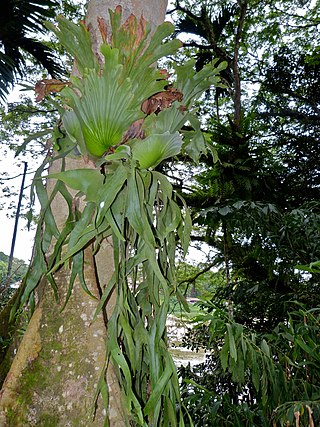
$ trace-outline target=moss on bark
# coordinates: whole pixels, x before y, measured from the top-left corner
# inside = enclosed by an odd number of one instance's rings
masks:
[[[52,292],[44,282],[41,300],[32,317],[5,382],[0,397],[0,410],[2,414],[1,426],[19,427],[26,426],[75,426],[103,426],[106,412],[100,397],[95,405],[94,398],[100,375],[104,372],[105,362],[105,339],[106,329],[103,316],[99,316],[95,322],[91,320],[96,309],[97,301],[87,295],[77,285],[65,310],[61,311],[64,295],[61,295],[61,304],[57,305]],[[110,389],[110,406],[109,417],[111,425],[124,426],[121,396],[117,380],[111,370],[108,376],[108,385]],[[92,286],[96,275],[88,265],[87,280]],[[60,271],[58,279],[60,285],[67,284],[67,275]]]

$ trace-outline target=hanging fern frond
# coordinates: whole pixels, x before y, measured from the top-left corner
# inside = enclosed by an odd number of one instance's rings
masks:
[[[223,66],[207,66],[196,76],[193,61],[177,68],[177,77],[174,83],[175,90],[167,90],[168,81],[154,65],[158,59],[177,50],[181,44],[178,40],[161,43],[173,30],[173,25],[166,23],[160,25],[152,36],[148,37],[149,27],[142,17],[139,22],[133,15],[121,26],[121,7],[110,13],[112,39],[108,40],[106,25],[100,22],[103,41],[99,51],[104,59],[102,66],[92,52],[89,32],[85,26],[79,27],[59,17],[59,28],[52,28],[60,40],[75,57],[80,76],[73,78],[60,93],[63,102],[68,107],[62,119],[66,134],[63,139],[59,133],[58,151],[54,160],[76,154],[90,157],[96,163],[97,169],[62,170],[47,177],[57,181],[50,198],[43,195],[42,180],[37,181],[42,197],[43,212],[39,226],[46,238],[44,242],[38,241],[39,249],[34,260],[34,271],[40,272],[24,290],[22,301],[27,301],[41,277],[45,274],[54,288],[60,286],[55,281],[55,272],[67,265],[72,266],[66,300],[70,299],[76,276],[84,290],[88,292],[84,278],[84,250],[91,246],[94,253],[98,251],[103,240],[108,237],[112,240],[115,270],[100,299],[96,315],[103,309],[112,292],[116,293],[117,302],[108,323],[107,360],[112,361],[125,397],[125,405],[131,422],[139,426],[156,425],[184,426],[177,373],[171,356],[167,348],[166,322],[170,299],[174,294],[187,305],[177,287],[175,271],[176,245],[179,240],[185,254],[188,250],[191,227],[191,219],[184,200],[176,194],[168,178],[154,169],[165,159],[174,157],[184,149],[196,160],[206,151],[206,145],[201,136],[200,125],[193,107],[194,101],[213,84],[220,84],[218,75]],[[62,230],[58,232],[49,205],[58,192],[66,199],[70,215]],[[84,209],[74,211],[67,188],[78,191],[77,196],[84,198]],[[103,371],[97,391],[107,404],[105,375]],[[180,129],[187,123],[192,125],[185,141]],[[50,243],[54,246],[48,259],[44,257]],[[148,113],[143,112],[148,105]]]

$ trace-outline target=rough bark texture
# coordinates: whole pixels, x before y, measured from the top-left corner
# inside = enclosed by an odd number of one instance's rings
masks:
[[[87,295],[76,281],[70,300],[65,309],[62,311],[68,287],[69,269],[61,269],[56,277],[59,288],[59,304],[57,304],[50,286],[44,279],[37,292],[39,302],[24,335],[2,389],[0,397],[0,426],[20,427],[25,426],[104,426],[105,410],[100,398],[94,412],[94,397],[99,379],[104,370],[106,325],[104,315],[100,314],[96,320],[92,321],[99,297],[100,287],[107,283],[113,271],[113,263],[112,248],[110,244],[105,244],[103,255],[103,269],[98,280],[96,265],[89,248],[86,253],[86,263],[85,274],[86,282],[91,293],[96,296],[96,300]],[[121,392],[113,370],[109,369],[107,375],[110,397],[109,419],[111,424],[120,427],[126,425],[121,405]],[[67,210],[63,198],[58,196],[53,203],[52,209],[59,227],[65,222]],[[69,168],[89,167],[90,165],[81,161],[71,160],[67,163]],[[59,170],[60,166],[56,162],[50,171]],[[114,301],[110,301],[110,311],[114,306]],[[52,185],[49,181],[48,189],[49,193]]]
[[[65,309],[61,311],[68,286],[69,270],[60,270],[57,276],[59,287],[60,303],[56,303],[49,284],[44,280],[38,291],[39,302],[24,335],[0,394],[0,427],[9,426],[15,427],[30,426],[57,427],[75,426],[104,426],[105,410],[99,398],[93,419],[92,414],[95,392],[105,361],[105,340],[107,324],[107,318],[112,312],[115,302],[114,297],[109,300],[105,315],[101,314],[94,323],[92,319],[97,305],[96,301],[83,292],[78,283],[76,283],[71,297]],[[154,27],[160,24],[164,19],[167,2],[162,0],[134,1],[91,0],[88,7],[87,22],[95,34],[98,16],[108,19],[108,8],[114,9],[118,4],[122,5],[124,20],[131,12],[137,16],[143,15]],[[85,273],[88,289],[99,298],[99,293],[107,283],[113,271],[112,246],[106,241],[103,248],[94,261],[89,249],[86,256],[86,269]],[[122,408],[121,391],[113,370],[109,369],[107,373],[107,380],[110,396],[108,415],[111,427],[121,427],[127,425],[127,417]],[[52,209],[59,227],[65,222],[67,209],[62,199],[57,198]],[[83,161],[70,160],[67,168],[76,168],[93,167]]]

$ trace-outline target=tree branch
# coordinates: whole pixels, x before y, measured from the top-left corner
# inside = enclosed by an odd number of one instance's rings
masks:
[[[194,282],[199,276],[205,273],[211,269],[212,267],[216,266],[217,262],[216,261],[211,263],[199,272],[192,276],[190,276],[182,281],[179,282],[179,285],[186,283],[190,284]]]
[[[12,177],[1,177],[0,175],[0,184],[3,181],[7,181],[15,179],[20,177],[23,176],[23,173],[21,173]],[[33,171],[29,171],[31,172],[27,172],[26,175],[34,174],[35,172]]]
[[[243,1],[239,0],[240,8],[240,12],[238,24],[236,33],[235,38],[235,42],[233,63],[234,85],[234,125],[237,132],[240,130],[241,112],[241,85],[239,67],[238,63],[239,57],[239,53],[241,38],[242,36],[245,17],[247,11],[248,1],[246,0]]]
[[[303,121],[305,123],[320,123],[320,115],[308,115],[304,113],[302,113],[296,110],[293,110],[288,108],[284,108],[280,110],[282,111],[278,111],[262,112],[258,113],[258,116],[263,117],[288,117]]]

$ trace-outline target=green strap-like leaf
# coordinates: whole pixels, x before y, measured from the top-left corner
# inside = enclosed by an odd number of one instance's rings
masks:
[[[62,181],[69,187],[73,189],[77,190],[81,192],[86,196],[86,200],[89,202],[97,201],[98,193],[103,183],[104,178],[102,174],[97,170],[93,169],[72,169],[57,173],[49,174],[47,178],[50,179],[57,179]]]
[[[57,17],[58,23],[58,28],[48,21],[46,24],[47,28],[55,33],[55,34],[59,39],[62,45],[64,45],[71,56],[76,59],[77,69],[83,74],[89,69],[94,69],[99,70],[99,64],[97,59],[92,50],[92,47],[90,34],[83,24],[78,25],[68,20],[62,16]]]
[[[119,165],[114,174],[110,175],[107,175],[104,183],[101,187],[98,194],[98,208],[96,217],[95,221],[97,226],[102,222],[104,217],[106,213],[109,209],[111,205],[117,197],[122,187],[127,179],[128,171],[123,165]]]
[[[160,400],[160,397],[164,390],[173,373],[171,369],[169,368],[165,369],[155,387],[152,391],[147,403],[145,407],[144,408],[144,414],[146,415],[150,415],[154,411],[154,407],[159,404]]]
[[[143,205],[143,202],[145,198],[145,189],[140,175],[134,170],[129,174],[127,183],[128,187],[128,193],[126,213],[129,221],[134,230],[145,240],[146,244],[153,248],[156,246],[154,236]]]
[[[15,153],[15,157],[16,157],[22,152],[25,150],[29,142],[30,142],[39,138],[41,138],[48,135],[52,133],[53,129],[49,128],[35,133],[31,135],[24,139],[24,142],[16,149]]]

